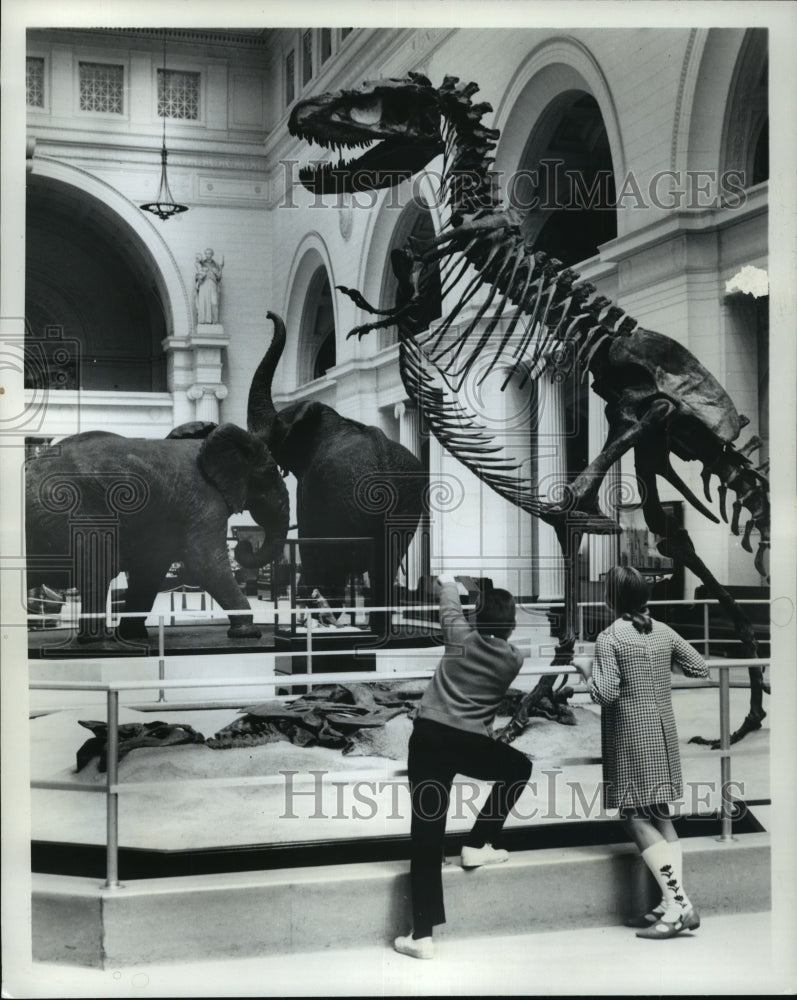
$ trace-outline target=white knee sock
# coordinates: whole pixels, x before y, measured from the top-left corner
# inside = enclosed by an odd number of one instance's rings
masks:
[[[679,849],[674,849],[674,845],[662,840],[646,848],[642,853],[642,858],[656,879],[662,893],[665,919],[672,919],[689,909],[691,903],[683,888],[682,879],[682,855]]]
[[[680,883],[683,884],[683,863],[682,848],[680,840],[672,842],[668,842],[670,848],[673,853],[673,865]],[[658,912],[666,910],[669,903],[669,899],[663,891],[660,901],[655,908]]]

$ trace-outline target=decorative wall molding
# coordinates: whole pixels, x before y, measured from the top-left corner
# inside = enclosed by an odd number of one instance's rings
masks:
[[[397,77],[403,76],[412,71],[426,73],[433,54],[456,29],[439,27],[416,28],[410,36],[397,50],[385,57],[378,75]]]
[[[99,29],[85,28],[59,29],[59,37],[72,42],[97,43],[98,37],[106,39],[112,35],[122,46],[126,38],[142,41],[147,40],[156,48],[162,46],[164,33],[168,44],[183,43],[196,47],[211,44],[261,52],[271,44],[272,29],[260,29],[251,31],[237,30],[178,28],[144,28],[126,27],[114,28],[110,27]],[[31,34],[38,42],[46,38],[49,33],[47,28],[33,30]]]
[[[42,134],[42,130],[31,130],[28,141],[34,141],[36,156],[47,156],[67,162],[71,160],[119,165],[121,157],[125,163],[151,165],[159,156],[159,149],[153,145],[131,144],[129,138],[116,136],[116,142],[100,146],[96,131],[82,136],[71,134],[68,139],[55,138],[49,134],[52,130],[48,128],[46,134]],[[259,152],[246,155],[217,154],[174,149],[169,141],[169,167],[259,173],[265,185],[267,161],[265,156]]]
[[[700,65],[708,35],[708,30],[694,28],[690,32],[680,74],[674,118],[670,160],[670,170],[676,170],[686,165],[681,162],[684,158],[689,135],[690,114],[699,73]]]
[[[199,175],[197,179],[197,194],[200,199],[215,202],[240,201],[257,202],[265,204],[268,200],[268,184],[263,180],[237,179],[208,175]]]

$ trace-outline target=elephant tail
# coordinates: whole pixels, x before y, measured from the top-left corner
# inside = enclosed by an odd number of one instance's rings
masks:
[[[273,377],[284,348],[286,337],[285,323],[276,313],[267,312],[267,317],[274,323],[274,333],[270,344],[252,379],[248,398],[247,417],[248,428],[251,432],[264,437],[267,443],[271,437],[276,414],[272,396],[272,387]]]

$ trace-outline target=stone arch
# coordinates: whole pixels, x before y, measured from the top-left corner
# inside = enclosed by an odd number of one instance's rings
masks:
[[[155,283],[163,306],[167,337],[182,340],[188,339],[193,329],[193,314],[191,301],[182,275],[171,251],[155,224],[135,204],[106,182],[84,170],[48,157],[33,156],[31,172],[34,177],[67,186],[71,195],[113,227],[122,229],[134,253],[138,255]]]
[[[745,175],[745,188],[769,179],[768,144],[768,50],[766,29],[748,29],[745,33],[735,66],[724,117],[721,151],[720,169],[740,171]]]
[[[386,251],[381,258],[375,258],[376,263],[382,260],[381,279],[378,296],[375,303],[381,309],[388,309],[396,305],[398,285],[390,259],[392,250],[402,247],[411,236],[422,241],[435,237],[435,225],[431,211],[418,201],[411,201],[402,211],[396,222]],[[441,296],[439,267],[435,264],[433,270],[424,270],[424,277],[428,272],[429,290],[424,302],[425,306],[423,320],[419,326],[418,333],[441,315]],[[395,326],[379,332],[379,343],[381,349],[397,343],[397,333]]]
[[[367,301],[378,307],[382,299],[385,272],[384,268],[391,249],[396,243],[396,233],[407,210],[415,207],[428,210],[436,235],[441,231],[442,221],[437,189],[442,160],[441,155],[411,178],[403,181],[395,188],[377,192],[376,205],[367,213],[365,231],[358,266],[358,287]],[[370,342],[366,337],[359,345],[361,349]]]
[[[334,309],[328,272],[321,263],[315,271],[308,286],[300,325],[299,340],[300,347],[298,375],[303,384],[321,377],[336,364],[336,334],[334,320]]]
[[[692,49],[691,62],[699,68],[688,71],[695,81],[683,95],[683,109],[679,116],[681,122],[675,140],[674,169],[715,171],[742,170],[750,177],[745,186],[751,185],[756,151],[767,124],[766,70],[767,66],[767,33],[765,29],[709,29]]]
[[[317,297],[322,274],[327,279],[330,289],[334,289],[334,271],[326,245],[317,233],[311,232],[303,238],[296,250],[289,273],[285,314],[287,333],[286,347],[281,364],[283,368],[279,384],[283,391],[290,391],[303,385],[312,379],[312,359],[308,357],[307,328],[309,321],[308,308],[313,298]],[[331,295],[332,317],[335,331],[339,329],[336,296]]]
[[[626,175],[626,161],[617,112],[609,85],[597,61],[585,46],[573,39],[561,37],[548,40],[532,51],[516,72],[496,110],[494,122],[502,134],[494,157],[503,196],[507,196],[507,183],[529,152],[530,146],[544,144],[564,111],[586,97],[594,104],[605,132],[605,140],[615,183]],[[617,228],[623,227],[621,212],[617,220]]]

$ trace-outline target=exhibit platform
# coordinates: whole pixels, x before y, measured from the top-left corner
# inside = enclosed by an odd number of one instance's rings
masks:
[[[398,860],[132,881],[116,889],[104,889],[97,879],[33,874],[33,960],[108,969],[179,961],[184,962],[302,953],[311,941],[314,950],[385,946],[411,926],[408,861]],[[579,847],[567,846],[513,852],[506,864],[468,871],[453,862],[444,866],[443,880],[447,911],[456,915],[453,933],[456,937],[574,930],[622,924],[623,917],[654,903],[654,888],[638,852],[626,843]],[[742,834],[726,844],[707,836],[683,839],[683,852],[691,899],[698,901],[703,920],[719,914],[765,911],[770,907],[770,837],[766,831]],[[444,948],[449,928],[444,925],[435,936]]]

